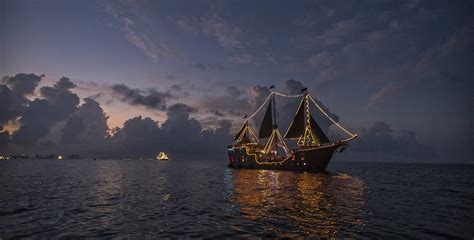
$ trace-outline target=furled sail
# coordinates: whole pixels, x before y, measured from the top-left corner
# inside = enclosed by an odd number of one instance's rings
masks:
[[[305,128],[305,124],[304,113],[305,113],[304,108],[304,98],[303,98],[299,106],[296,114],[285,135],[285,139],[292,139],[299,138],[304,132]]]
[[[271,136],[273,130],[273,126],[271,102],[269,104],[266,112],[262,122],[260,126],[259,134],[259,138],[266,138]]]
[[[316,137],[320,144],[327,143],[329,143],[330,142],[328,138],[320,127],[311,115],[310,117],[310,121],[311,131],[312,131],[314,136]]]

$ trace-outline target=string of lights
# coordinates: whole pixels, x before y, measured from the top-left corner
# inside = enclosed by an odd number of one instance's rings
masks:
[[[314,99],[311,95],[308,95],[309,98],[324,115],[334,124],[351,137],[342,141],[349,141],[357,137],[357,134],[354,134],[349,131],[343,127],[339,124],[326,113],[319,105]],[[246,120],[250,120],[252,118],[258,113],[274,94],[279,96],[293,98],[301,97],[305,96],[305,94],[293,95],[289,95],[273,91],[272,91],[262,104],[253,114],[246,118]]]
[[[342,130],[346,133],[351,136],[350,140],[351,139],[355,138],[357,135],[350,132],[346,129],[340,125],[325,112],[317,103],[313,98],[312,96],[309,96],[312,101],[321,112],[331,121]]]
[[[304,95],[305,94],[293,95],[289,95],[276,92],[271,92],[274,94],[279,95],[277,96],[288,97],[292,98],[303,97]]]
[[[272,96],[273,92],[265,99],[265,101],[263,103],[253,114],[246,118],[246,120],[249,120],[255,116],[263,107],[270,98]]]

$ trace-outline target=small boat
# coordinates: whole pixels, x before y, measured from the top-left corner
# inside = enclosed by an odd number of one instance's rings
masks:
[[[234,138],[235,142],[228,147],[229,166],[233,168],[283,170],[324,171],[328,165],[332,157],[335,152],[342,152],[350,141],[356,138],[357,134],[352,133],[344,128],[329,116],[312,96],[307,93],[307,88],[304,88],[301,95],[288,95],[272,91],[260,107],[249,117],[246,116],[242,126]],[[284,97],[295,98],[301,98],[299,106],[291,123],[284,135],[280,133],[276,120],[275,111],[275,95]],[[311,103],[336,126],[347,134],[349,138],[338,140],[330,140],[313,117],[310,111]],[[258,137],[250,127],[249,122],[266,104],[268,106],[259,129]],[[296,141],[296,147],[292,149],[289,148],[286,142],[291,140]]]
[[[156,159],[161,161],[165,161],[169,160],[168,156],[164,152],[160,152],[156,158]]]
[[[62,155],[58,155],[57,160],[63,160],[63,156]]]

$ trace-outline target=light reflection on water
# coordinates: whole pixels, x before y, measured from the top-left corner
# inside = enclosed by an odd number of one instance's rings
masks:
[[[355,236],[359,229],[363,225],[364,189],[364,182],[359,178],[344,174],[335,174],[257,170],[227,170],[226,183],[233,186],[231,201],[239,210],[249,224],[239,224],[233,227],[238,231],[247,232],[262,232],[269,236],[277,236],[292,237],[304,235],[309,235],[327,237],[335,237],[343,229],[345,237],[350,236]],[[258,222],[260,226],[252,226],[251,222]]]
[[[330,165],[329,173],[311,173],[278,171],[236,170],[227,168],[221,162],[191,161],[172,161],[168,162],[109,160],[93,161],[22,160],[0,162],[0,239],[23,238],[50,239],[55,238],[115,238],[138,239],[175,238],[202,238],[225,239],[239,237],[252,237],[373,238],[469,238],[473,236],[472,224],[474,213],[473,167],[469,165],[381,164],[349,164],[335,163]]]

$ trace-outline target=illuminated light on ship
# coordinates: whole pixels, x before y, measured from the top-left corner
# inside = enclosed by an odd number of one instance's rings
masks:
[[[264,169],[291,170],[322,171],[325,170],[335,152],[341,152],[345,149],[349,142],[357,137],[357,134],[351,133],[331,118],[307,92],[305,87],[300,95],[288,95],[272,91],[263,103],[253,114],[246,118],[242,126],[234,138],[234,144],[228,146],[229,166],[235,168]],[[301,98],[299,106],[293,119],[284,136],[280,132],[276,123],[275,98],[277,95],[282,97],[293,98]],[[318,110],[336,126],[348,135],[348,138],[335,141],[330,140],[310,113],[310,103],[314,104]],[[249,125],[249,121],[268,103],[268,106],[259,129],[258,138]],[[296,141],[297,148],[290,150],[286,142],[292,140]]]
[[[156,159],[161,161],[165,161],[169,160],[168,156],[164,152],[160,152],[156,158]]]

